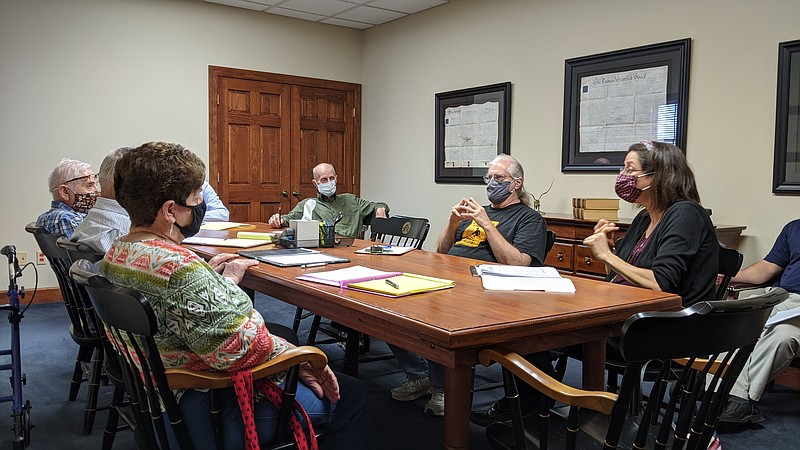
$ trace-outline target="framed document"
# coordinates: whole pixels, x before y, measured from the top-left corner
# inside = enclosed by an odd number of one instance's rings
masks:
[[[773,180],[773,193],[800,195],[800,40],[779,43],[776,127]]]
[[[436,94],[435,169],[435,183],[482,184],[491,160],[501,153],[509,154],[511,97],[511,82],[497,84]]]
[[[688,92],[690,49],[691,39],[674,41],[565,60],[564,113],[562,143],[562,172],[580,171],[611,172],[621,170],[629,145],[646,139],[671,143],[685,150],[688,103]]]

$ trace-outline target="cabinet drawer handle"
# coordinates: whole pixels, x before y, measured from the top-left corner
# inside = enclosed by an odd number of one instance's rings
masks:
[[[590,256],[585,256],[584,261],[584,262],[587,266],[591,265],[592,260]]]
[[[559,262],[563,262],[564,260],[564,256],[563,252],[558,252],[557,255],[557,259]]]

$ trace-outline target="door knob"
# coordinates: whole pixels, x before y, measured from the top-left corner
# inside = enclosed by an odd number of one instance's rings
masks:
[[[585,264],[587,265],[591,265],[592,261],[591,257],[589,256],[585,256],[584,261]]]
[[[302,194],[296,191],[292,191],[292,195],[295,197],[298,197]]]
[[[289,193],[285,190],[281,192],[281,196],[285,198],[288,198],[289,197]]]
[[[563,252],[558,252],[557,257],[556,257],[559,262],[563,262],[564,260],[564,256]]]

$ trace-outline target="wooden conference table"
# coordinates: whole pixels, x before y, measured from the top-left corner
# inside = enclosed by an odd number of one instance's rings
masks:
[[[445,366],[445,418],[444,449],[468,450],[470,401],[472,384],[471,367],[479,363],[477,356],[480,350],[489,346],[500,345],[523,354],[583,343],[583,387],[602,391],[604,383],[605,338],[617,334],[626,319],[637,312],[679,309],[681,305],[680,297],[671,294],[570,276],[576,288],[576,293],[489,291],[483,289],[480,278],[471,276],[469,266],[482,261],[417,250],[401,256],[354,254],[355,250],[369,246],[369,241],[356,240],[353,245],[322,249],[326,253],[349,258],[352,262],[304,269],[298,267],[282,268],[263,263],[249,269],[240,285],[272,296],[421,355]],[[383,296],[297,280],[298,275],[347,267],[351,265],[360,265],[380,270],[408,272],[455,280],[454,288],[393,299]],[[206,258],[225,252],[236,252],[234,248],[191,245],[191,249]],[[237,229],[221,231],[202,231],[198,236],[217,237],[234,237]],[[255,224],[251,229],[268,231],[266,224]]]

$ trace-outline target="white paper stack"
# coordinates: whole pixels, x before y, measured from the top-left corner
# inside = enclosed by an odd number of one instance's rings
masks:
[[[483,264],[476,267],[482,280],[483,287],[488,290],[511,290],[556,292],[575,293],[575,287],[570,279],[563,278],[554,267],[532,267]]]

